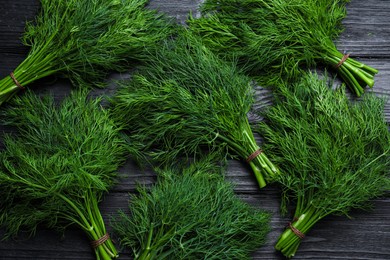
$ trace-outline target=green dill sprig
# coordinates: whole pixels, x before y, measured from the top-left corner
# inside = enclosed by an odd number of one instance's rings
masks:
[[[109,71],[123,71],[129,68],[131,62],[145,59],[145,49],[155,47],[159,41],[168,36],[173,30],[173,25],[163,16],[145,8],[149,0],[69,0],[65,1],[59,0],[41,0],[41,10],[34,22],[27,23],[25,32],[22,39],[23,43],[31,48],[29,54],[24,60],[13,72],[18,85],[9,75],[0,81],[0,104],[8,100],[22,88],[18,84],[24,87],[41,78],[54,74],[59,74],[72,80],[77,85],[86,86],[85,82],[91,83],[96,86],[103,86],[103,81]]]
[[[159,182],[150,189],[138,188],[139,195],[132,195],[129,204],[130,214],[120,211],[118,216],[111,223],[122,245],[131,249],[136,260],[171,259],[250,259],[250,253],[265,243],[267,233],[270,231],[269,222],[269,214],[264,211],[256,209],[241,201],[234,193],[232,185],[224,180],[221,174],[221,170],[209,157],[192,164],[187,168],[181,170],[175,169],[160,170]]]
[[[376,97],[372,94],[366,94],[361,101],[354,103],[350,102],[345,95],[344,88],[332,91],[326,78],[321,80],[314,74],[308,74],[295,86],[284,85],[277,88],[275,98],[276,104],[263,114],[266,122],[259,124],[259,129],[265,140],[265,147],[269,156],[279,165],[284,174],[275,176],[275,180],[280,183],[283,188],[283,209],[285,213],[289,200],[296,205],[292,226],[305,234],[320,220],[330,214],[343,214],[347,215],[351,208],[366,208],[370,205],[369,200],[382,195],[390,189],[390,177],[389,173],[390,161],[390,134],[384,118],[384,99]],[[275,247],[288,257],[292,257],[297,250],[301,240],[291,229],[286,229],[280,237]]]
[[[242,76],[235,67],[220,60],[201,44],[200,40],[184,30],[175,41],[168,41],[156,52],[152,54],[149,62],[129,81],[123,81],[118,92],[112,100],[113,108],[113,116],[127,131],[131,145],[138,151],[137,156],[143,160],[149,158],[161,165],[168,165],[176,162],[178,157],[184,156],[188,158],[195,157],[202,153],[202,146],[212,151],[218,147],[227,147],[231,155],[246,159],[259,148],[256,142],[247,118],[247,114],[253,102],[253,91],[249,78]],[[265,186],[267,180],[272,180],[272,176],[279,174],[277,168],[271,163],[263,152],[249,163],[256,177],[260,187]]]
[[[51,228],[63,229],[70,224],[77,224],[93,242],[106,234],[106,229],[97,204],[114,183],[117,169],[125,159],[126,145],[121,136],[120,131],[109,117],[109,112],[100,108],[100,99],[92,100],[87,100],[87,93],[79,91],[72,94],[59,105],[55,104],[53,97],[47,96],[40,98],[29,91],[24,95],[13,99],[12,105],[3,112],[2,119],[5,124],[16,127],[18,134],[8,134],[4,136],[5,149],[1,154],[0,174],[1,196],[0,224],[6,228],[6,237],[14,236],[20,231],[25,231],[33,235],[40,224],[44,224]],[[117,250],[109,239],[95,249],[97,259],[111,259],[117,257]]]
[[[342,30],[341,21],[346,15],[345,4],[350,1],[342,0],[323,1],[319,0],[290,0],[286,1],[274,0],[267,1],[261,0],[206,0],[202,7],[203,17],[198,19],[190,18],[188,23],[191,30],[202,37],[206,46],[222,57],[229,60],[238,59],[242,67],[262,85],[266,86],[279,84],[281,80],[294,81],[300,78],[301,70],[306,67],[312,67],[318,63],[326,66],[335,69],[354,93],[359,96],[364,92],[365,85],[374,86],[374,75],[379,71],[351,58],[341,62],[346,56],[338,51],[334,43]]]

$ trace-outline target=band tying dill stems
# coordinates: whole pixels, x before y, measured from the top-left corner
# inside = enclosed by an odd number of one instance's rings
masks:
[[[350,55],[348,52],[346,55],[345,53],[337,65],[335,66],[337,70],[349,57]]]
[[[14,72],[11,72],[9,75],[12,79],[16,86],[18,86],[21,90],[25,90],[25,86],[24,88],[16,78],[14,74]]]
[[[303,239],[305,236],[305,234],[299,230],[299,229],[294,226],[293,227],[293,223],[297,221],[299,219],[295,217],[292,222],[289,222],[287,227],[298,237],[301,239]]]
[[[93,249],[95,249],[101,245],[103,245],[109,238],[110,240],[110,237],[108,233],[106,233],[106,234],[99,238],[99,239],[92,241],[91,240],[91,245]]]
[[[246,160],[247,163],[249,163],[263,152],[260,148],[259,148],[250,155],[248,157]]]

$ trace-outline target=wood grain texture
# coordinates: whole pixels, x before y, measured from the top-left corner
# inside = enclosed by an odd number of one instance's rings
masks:
[[[390,15],[390,2],[387,0],[374,0],[372,1],[351,1],[347,10],[348,17],[343,22],[345,29],[339,41],[339,49],[350,53],[354,56],[365,57],[377,57],[381,58],[390,56]]]
[[[351,220],[343,216],[330,216],[319,222],[303,241],[295,259],[390,259],[390,197],[377,199],[373,202],[374,210],[369,213],[356,210],[351,213]],[[379,95],[390,96],[390,0],[353,0],[348,7],[348,17],[344,20],[345,30],[337,43],[340,50],[349,52],[363,62],[380,70],[375,79],[376,83],[372,91]],[[89,242],[82,232],[75,227],[70,227],[63,235],[51,230],[39,229],[35,237],[28,239],[21,235],[18,240],[0,241],[0,259],[95,259],[89,246]],[[235,191],[242,199],[255,206],[269,210],[272,214],[272,228],[267,245],[261,248],[253,254],[253,259],[284,259],[281,255],[273,249],[275,241],[290,219],[279,215],[279,189],[271,186],[261,190],[257,187],[256,182],[249,169],[243,162],[230,161],[228,169],[228,179],[235,183]],[[4,77],[22,61],[28,50],[19,40],[23,32],[25,21],[33,19],[39,8],[39,0],[0,0],[0,77]],[[152,171],[148,169],[141,171],[130,159],[121,170],[123,177],[110,194],[107,195],[101,206],[103,216],[107,221],[121,208],[127,209],[128,192],[134,192],[137,184],[151,185],[156,181]],[[152,0],[149,7],[165,12],[183,23],[190,12],[198,16],[197,8],[202,0]],[[51,91],[59,99],[68,94],[71,88],[68,81],[52,77],[31,85],[37,92]],[[257,103],[255,107],[259,109],[270,104],[270,91],[258,88],[256,92]],[[112,93],[116,90],[111,83],[107,89],[94,92],[94,95]],[[390,123],[390,102],[385,106],[386,120]],[[121,255],[121,259],[131,259],[130,251],[124,250]],[[117,78],[121,75],[115,74],[110,78]]]

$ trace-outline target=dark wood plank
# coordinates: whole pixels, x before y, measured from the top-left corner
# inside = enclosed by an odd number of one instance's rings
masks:
[[[316,225],[304,240],[295,259],[390,259],[390,221],[388,217],[390,213],[390,197],[374,200],[374,210],[369,213],[356,210],[351,213],[352,220],[345,217],[329,216]],[[353,57],[358,57],[362,61],[380,70],[376,78],[376,83],[372,91],[377,94],[390,96],[390,6],[387,0],[353,0],[348,7],[348,17],[344,20],[345,30],[338,43],[339,50],[351,52]],[[17,241],[0,241],[0,259],[94,259],[88,240],[81,231],[74,227],[70,227],[63,236],[53,231],[41,228],[34,238],[28,239],[20,237]],[[272,228],[267,245],[261,248],[253,254],[253,259],[284,259],[281,255],[273,250],[273,244],[290,219],[279,215],[279,188],[270,186],[261,190],[257,186],[256,182],[249,169],[243,162],[231,161],[228,168],[228,179],[236,184],[235,191],[242,199],[255,206],[272,212]],[[39,9],[39,0],[0,0],[0,77],[4,77],[21,62],[28,49],[19,42],[26,20],[31,20]],[[103,217],[108,221],[111,215],[115,215],[118,209],[127,207],[128,192],[135,192],[137,183],[151,185],[155,182],[155,177],[150,168],[142,172],[130,159],[121,170],[123,177],[120,182],[106,197],[101,206]],[[168,13],[183,24],[190,10],[198,16],[197,8],[202,0],[152,0],[149,7]],[[51,91],[59,99],[68,94],[71,88],[68,81],[52,77],[30,86],[38,92]],[[269,91],[258,88],[256,94],[258,100],[255,108],[261,108],[270,104]],[[112,94],[116,89],[111,83],[107,89],[95,91],[93,95],[104,94]],[[386,121],[390,123],[390,101],[385,107]],[[130,252],[125,250],[121,255],[123,259],[130,258]],[[112,78],[122,77],[115,73]]]
[[[198,10],[198,6],[204,1],[202,0],[186,0],[172,1],[156,0],[152,0],[151,2],[150,0],[149,8],[158,10],[169,15],[170,16],[176,18],[177,21],[183,24],[184,24],[188,17],[191,12],[194,16],[200,15],[199,11]]]
[[[345,31],[340,37],[338,46],[340,51],[350,53],[353,55],[361,57],[377,57],[381,58],[390,56],[390,6],[388,1],[384,0],[360,1],[351,1],[347,9],[348,16],[342,21],[345,27]]]
[[[28,48],[23,46],[19,39],[24,31],[26,21],[30,21],[34,20],[34,15],[38,12],[39,8],[39,0],[26,1],[22,1],[2,0],[0,3],[0,14],[1,12],[0,21],[0,53],[4,53],[9,54],[11,53],[24,54],[28,51]],[[0,56],[0,60],[3,60],[3,56]]]

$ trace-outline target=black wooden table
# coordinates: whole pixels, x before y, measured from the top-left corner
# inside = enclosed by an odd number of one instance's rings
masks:
[[[350,219],[343,216],[333,216],[325,218],[304,239],[295,259],[390,259],[390,197],[374,200],[375,209],[371,212],[352,211]],[[339,50],[350,52],[351,56],[379,70],[379,74],[375,78],[376,83],[372,91],[376,93],[390,97],[390,0],[353,0],[348,7],[348,16],[344,21],[345,31],[342,35],[338,44]],[[94,255],[89,245],[89,241],[83,233],[74,227],[69,227],[63,235],[50,230],[39,229],[34,238],[5,241],[0,242],[0,259],[94,259]],[[0,78],[6,76],[20,63],[29,49],[21,45],[19,39],[24,29],[25,20],[32,20],[39,9],[39,0],[0,0]],[[243,199],[255,206],[265,208],[273,213],[272,222],[272,228],[267,245],[261,248],[253,254],[253,259],[284,259],[273,248],[275,241],[290,219],[279,216],[279,190],[271,186],[261,190],[257,187],[256,182],[249,169],[241,162],[231,161],[228,170],[229,179],[236,184],[236,192]],[[149,171],[142,172],[131,161],[120,170],[128,176],[119,183],[111,193],[107,195],[101,206],[103,216],[106,220],[119,209],[127,206],[128,192],[134,192],[137,183],[152,184],[155,180],[153,173]],[[179,22],[184,22],[190,10],[194,14],[198,14],[197,9],[202,0],[152,0],[150,6],[177,18]],[[58,79],[53,83],[44,80],[30,87],[39,92],[50,90],[58,99],[70,92],[70,85],[67,81]],[[269,104],[269,95],[259,89],[257,98],[262,101],[261,106]],[[386,120],[390,123],[390,100],[386,106]],[[132,256],[127,250],[121,253],[121,259],[128,259]],[[112,86],[104,91],[111,92],[115,91]]]

